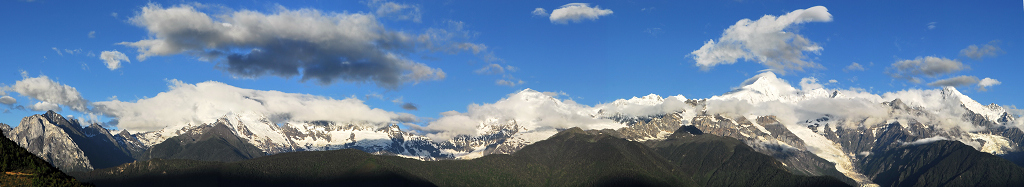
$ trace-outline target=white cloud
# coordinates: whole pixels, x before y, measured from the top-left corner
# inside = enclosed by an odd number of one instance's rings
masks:
[[[609,103],[595,105],[595,108],[599,109],[601,117],[610,117],[616,115],[639,116],[646,116],[671,113],[682,111],[696,111],[693,107],[685,103],[687,99],[681,95],[671,96],[664,98],[654,94],[650,94],[639,98],[635,97],[628,99],[619,99]]]
[[[978,82],[978,86],[980,91],[987,91],[987,88],[993,86],[1001,84],[1001,82],[995,79],[990,78],[986,77]]]
[[[118,13],[114,12],[113,11],[110,15],[113,17],[117,18],[118,17]]]
[[[893,77],[907,80],[916,83],[921,83],[921,76],[934,77],[963,70],[963,69],[968,68],[958,60],[954,60],[930,56],[925,57],[918,57],[912,60],[903,60],[893,63],[890,68],[886,69],[888,74]]]
[[[804,77],[806,78],[802,78],[799,84],[800,85],[802,90],[805,91],[809,91],[811,90],[823,88],[822,84],[817,83],[817,79],[813,77]]]
[[[121,66],[121,61],[130,62],[129,58],[124,54],[118,51],[114,50],[115,51],[102,51],[100,56],[99,58],[103,60],[106,65],[108,69],[112,70],[119,69]]]
[[[570,3],[565,5],[564,5],[557,9],[551,11],[549,19],[551,23],[560,24],[567,24],[571,21],[575,23],[579,23],[586,19],[593,20],[597,20],[601,16],[611,15],[613,11],[609,9],[602,9],[597,6],[591,7],[586,3]],[[533,14],[537,15],[536,14],[537,9],[535,9]]]
[[[58,104],[46,102],[37,102],[36,104],[30,105],[27,107],[31,110],[36,111],[47,111],[51,110],[57,112],[61,112],[61,109]]]
[[[57,55],[63,56],[63,53],[58,48],[54,47],[50,48],[59,54]]]
[[[89,37],[87,38],[95,38],[96,31],[90,31],[87,36]]]
[[[504,74],[505,72],[505,68],[498,64],[491,63],[484,67],[480,69],[475,70],[474,72],[478,74]]]
[[[985,44],[980,47],[976,45],[971,45],[966,48],[961,50],[960,53],[961,56],[965,56],[977,60],[979,60],[984,57],[994,57],[1005,52],[998,46],[999,42],[998,40],[995,40]]]
[[[948,140],[948,138],[940,136],[934,136],[934,137],[919,139],[912,142],[907,142],[902,145],[907,146],[913,146],[926,144],[931,143],[938,141],[944,140]]]
[[[543,8],[535,8],[531,13],[533,16],[546,17],[549,15],[545,9]]]
[[[494,82],[498,85],[513,87],[526,83],[524,81],[512,78],[513,79],[499,79]]]
[[[905,119],[913,119],[923,124],[934,125],[938,127],[947,129],[949,128],[958,127],[962,130],[971,131],[980,128],[960,118],[968,111],[961,106],[963,104],[958,98],[951,98],[952,95],[956,95],[956,93],[951,93],[955,90],[952,86],[947,88],[930,90],[911,89],[893,92],[888,92],[881,95],[882,101],[891,101],[898,98],[907,105],[921,107],[924,111],[928,111],[933,115],[915,116],[917,115],[898,116]],[[908,123],[906,120],[899,123]]]
[[[853,61],[850,65],[846,66],[843,70],[844,72],[857,71],[864,71],[865,69],[863,66],[858,63],[854,62]]]
[[[927,84],[928,86],[943,87],[948,86],[959,87],[977,84],[979,80],[977,77],[973,76],[968,76],[963,75],[950,78],[935,81]]]
[[[0,97],[0,104],[9,105],[14,105],[12,104],[17,103],[17,100],[14,98],[10,96],[4,96]]]
[[[520,126],[530,129],[530,132],[520,132],[527,133],[538,131],[579,127],[586,129],[603,129],[607,128],[616,129],[624,126],[608,119],[600,119],[589,116],[599,109],[592,107],[578,104],[571,100],[560,100],[534,90],[527,89],[516,93],[510,94],[505,98],[493,103],[468,105],[466,114],[453,111],[442,113],[442,117],[422,127],[413,127],[425,132],[428,137],[435,141],[446,141],[458,135],[477,135],[477,126],[489,121],[496,122],[505,122],[513,120]],[[584,113],[580,111],[588,111],[592,113]]]
[[[795,70],[801,71],[805,68],[813,68],[822,67],[819,64],[805,60],[804,52],[818,53],[823,49],[817,44],[790,30],[795,30],[795,25],[811,22],[832,22],[832,16],[824,6],[817,6],[806,9],[800,9],[781,16],[766,15],[755,21],[748,19],[742,19],[724,31],[721,38],[716,42],[712,40],[707,41],[701,48],[691,53],[698,66],[705,70],[720,64],[732,64],[741,58],[748,61],[753,61],[783,72]]]
[[[57,107],[57,105],[62,105],[76,111],[83,112],[89,111],[88,107],[89,101],[83,98],[76,88],[66,85],[61,84],[50,79],[44,75],[37,77],[28,77],[26,72],[22,72],[23,79],[16,82],[10,89],[21,95],[41,101],[29,107],[34,110],[40,110],[45,109],[49,110]],[[55,111],[59,111],[58,107]]]
[[[927,24],[927,27],[929,30],[937,28],[936,27],[937,22],[931,22]]]
[[[422,15],[419,6],[415,5],[411,5],[392,2],[381,0],[372,0],[366,3],[371,8],[376,9],[374,14],[378,17],[382,17],[389,18],[397,20],[411,20],[418,23],[421,22]]]
[[[189,84],[176,80],[169,80],[169,91],[160,93],[153,97],[130,102],[114,100],[93,103],[96,112],[117,118],[119,122],[117,127],[134,132],[158,130],[167,127],[179,127],[188,123],[198,124],[211,122],[227,114],[250,111],[266,115],[273,123],[283,123],[293,121],[313,121],[322,120],[343,123],[369,123],[378,124],[411,119],[416,119],[408,114],[401,114],[370,107],[364,104],[362,100],[355,98],[336,99],[314,95],[257,90],[240,88],[218,82],[211,81],[194,84]]]
[[[69,53],[67,54],[73,55],[77,53],[79,53],[79,54],[83,51],[80,49],[64,49],[64,52]]]
[[[831,84],[836,83],[838,83],[838,81],[834,79],[831,79],[827,81]]]
[[[405,58],[410,53],[419,52],[481,50],[486,49],[484,45],[458,41],[466,38],[468,32],[456,29],[430,29],[424,34],[414,35],[385,28],[373,15],[358,13],[345,13],[324,12],[314,9],[288,9],[280,6],[271,14],[248,10],[231,11],[221,14],[209,15],[188,4],[165,8],[154,3],[142,8],[139,14],[131,18],[131,22],[146,29],[153,38],[138,41],[120,43],[139,49],[138,60],[144,60],[148,57],[181,54],[188,54],[204,60],[222,60],[220,64],[223,70],[237,77],[251,78],[270,75],[288,78],[301,75],[301,81],[313,80],[324,85],[342,81],[354,83],[372,83],[383,88],[394,89],[406,83],[443,79],[446,75],[442,70]]]

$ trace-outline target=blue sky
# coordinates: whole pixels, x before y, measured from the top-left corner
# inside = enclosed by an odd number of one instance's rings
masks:
[[[12,90],[17,81],[42,75],[62,85],[73,87],[89,102],[116,100],[129,102],[152,97],[169,90],[170,79],[189,84],[214,81],[240,88],[315,95],[338,99],[357,98],[370,107],[419,116],[424,124],[447,110],[464,111],[471,103],[492,103],[511,93],[527,88],[541,91],[564,92],[568,98],[582,104],[591,105],[652,93],[664,96],[681,95],[691,98],[706,98],[724,93],[762,70],[772,68],[761,61],[740,59],[732,64],[718,64],[702,70],[692,54],[710,40],[722,42],[724,31],[743,19],[758,20],[766,15],[782,16],[794,11],[819,6],[826,7],[832,21],[815,21],[789,25],[783,31],[803,37],[822,49],[815,51],[800,51],[801,59],[819,66],[789,71],[780,76],[796,86],[804,77],[813,77],[828,88],[860,88],[875,94],[908,89],[935,89],[929,83],[960,76],[995,79],[1001,83],[978,90],[977,80],[958,89],[979,102],[1012,105],[1024,103],[1020,71],[1024,39],[1019,33],[1024,29],[1024,5],[1014,1],[888,1],[851,2],[841,1],[592,1],[585,8],[610,11],[595,17],[561,23],[551,18],[555,10],[576,1],[285,1],[209,1],[95,2],[36,0],[0,2],[0,18],[5,25],[0,31],[0,48],[4,58],[0,64],[0,84],[4,84],[6,95],[16,99],[16,103],[0,106],[9,112],[0,114],[0,122],[15,125],[25,116],[42,112],[15,108],[40,103],[41,99]],[[445,72],[443,78],[437,76],[401,81],[391,88],[387,82],[360,79],[351,81],[339,79],[325,85],[314,79],[303,81],[301,75],[276,76],[272,73],[244,76],[231,72],[226,55],[206,59],[188,52],[148,56],[145,60],[139,59],[140,49],[123,43],[159,38],[149,29],[132,20],[143,15],[143,8],[165,9],[187,5],[223,23],[222,17],[245,10],[267,15],[303,9],[319,11],[317,15],[367,15],[385,30],[416,36],[442,31],[450,37],[430,41],[435,47],[420,46],[381,51],[398,54],[400,59]],[[919,82],[897,77],[895,62],[936,57],[941,63],[960,62],[962,66],[929,76],[918,74]],[[130,62],[120,61],[120,68],[110,69],[101,57],[103,51],[116,51],[125,55]],[[247,54],[253,45],[237,45],[224,53]],[[988,52],[978,58],[962,51],[973,45]],[[481,51],[445,45],[470,44],[487,47]],[[86,115],[62,103],[63,114]],[[478,71],[492,64],[501,65],[503,72]],[[385,4],[403,7],[394,12],[380,11]],[[546,15],[533,15],[535,8],[544,8]],[[415,104],[416,110],[402,109],[405,103]],[[100,114],[97,120],[108,121],[113,117]],[[845,69],[853,63],[861,65],[862,69]],[[501,80],[513,82],[514,86],[498,84]]]

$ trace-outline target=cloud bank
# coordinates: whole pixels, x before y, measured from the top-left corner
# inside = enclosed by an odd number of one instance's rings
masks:
[[[153,97],[130,102],[116,100],[93,103],[95,110],[102,114],[117,118],[118,122],[117,127],[134,132],[138,132],[180,127],[189,123],[196,124],[212,122],[228,114],[242,112],[254,112],[266,115],[273,122],[278,124],[293,121],[312,121],[323,120],[344,123],[361,123],[382,124],[401,120],[416,119],[407,115],[369,107],[361,100],[354,98],[336,99],[314,95],[257,90],[240,88],[214,81],[190,84],[175,80],[169,80],[169,91],[160,93]]]
[[[147,30],[152,38],[133,42],[122,42],[121,44],[137,48],[139,53],[136,58],[141,61],[153,56],[184,54],[195,56],[202,60],[216,60],[222,70],[240,78],[253,78],[271,75],[287,78],[300,75],[303,82],[313,80],[320,84],[325,85],[341,81],[353,83],[371,83],[384,88],[393,89],[405,84],[446,78],[442,70],[405,58],[408,54],[423,51],[457,51],[472,50],[477,53],[484,45],[465,42],[452,41],[460,38],[436,37],[438,33],[451,33],[445,29],[430,29],[427,34],[415,35],[389,29],[380,24],[375,16],[371,14],[322,12],[315,9],[289,9],[279,6],[271,14],[249,10],[226,11],[222,14],[211,15],[199,10],[203,5],[184,4],[166,8],[151,3],[130,19],[132,23]],[[410,8],[385,3],[380,5],[378,12],[389,15],[394,10],[406,10]]]
[[[568,24],[570,21],[574,23],[579,23],[585,20],[597,20],[601,16],[606,16],[611,14],[614,12],[609,9],[602,9],[598,6],[590,7],[588,3],[569,3],[551,11],[549,19],[551,23],[560,24]],[[531,12],[535,15],[547,14],[541,7]]]
[[[514,120],[519,125],[534,131],[538,131],[576,127],[580,127],[584,129],[600,129],[609,128],[616,129],[622,125],[608,119],[595,118],[591,115],[595,114],[599,109],[584,105],[578,104],[571,100],[560,100],[544,93],[527,89],[511,94],[495,103],[472,104],[467,107],[467,112],[463,113],[452,111],[442,113],[442,117],[421,127],[417,126],[413,128],[425,132],[433,141],[445,141],[459,135],[478,135],[478,125],[486,123],[502,123]]]
[[[824,6],[815,6],[810,8],[796,10],[781,16],[766,15],[755,21],[748,19],[743,19],[726,29],[718,40],[709,40],[699,49],[690,53],[697,65],[704,70],[708,70],[714,66],[721,64],[734,64],[739,59],[756,62],[783,73],[787,71],[801,71],[805,68],[811,68],[822,67],[819,64],[805,60],[804,52],[818,53],[823,49],[817,44],[794,32],[787,32],[787,30],[794,29],[796,25],[812,22],[832,22],[832,16]]]

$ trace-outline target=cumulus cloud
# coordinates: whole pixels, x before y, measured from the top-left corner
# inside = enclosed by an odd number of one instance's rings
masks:
[[[12,105],[18,102],[17,101],[15,98],[14,98],[10,96],[4,96],[0,97],[0,104],[8,105]]]
[[[100,59],[102,59],[106,65],[107,68],[111,70],[119,69],[121,66],[121,61],[130,62],[129,58],[124,54],[118,51],[114,50],[115,51],[102,51],[100,55]]]
[[[987,91],[987,88],[993,86],[1001,84],[1001,82],[995,79],[990,78],[986,77],[978,82],[978,89],[981,91]]]
[[[116,100],[93,103],[96,112],[117,118],[119,128],[135,132],[158,130],[169,127],[173,128],[189,124],[210,123],[227,114],[243,112],[254,112],[266,115],[274,123],[283,123],[295,121],[332,121],[342,123],[361,123],[380,124],[411,119],[408,114],[401,114],[370,107],[357,98],[337,99],[314,95],[257,90],[240,88],[214,81],[210,81],[194,84],[189,84],[176,80],[169,80],[169,91],[160,93],[153,97],[130,102]]]
[[[549,16],[549,15],[545,9],[543,8],[536,8],[530,13],[534,16],[542,17],[546,17]]]
[[[853,61],[850,65],[846,66],[843,70],[844,72],[857,71],[864,71],[865,69],[863,66],[858,63],[854,62]]]
[[[237,77],[252,78],[270,75],[284,77],[302,76],[300,81],[314,80],[323,85],[332,84],[338,81],[354,83],[372,83],[380,87],[394,89],[404,84],[443,79],[446,74],[441,70],[406,58],[407,54],[425,51],[442,51],[453,52],[470,50],[476,53],[486,49],[485,45],[459,41],[466,32],[459,30],[430,28],[424,34],[416,35],[385,28],[374,15],[358,13],[345,13],[324,12],[314,9],[289,9],[279,6],[272,14],[249,10],[229,11],[222,14],[211,15],[200,11],[192,5],[181,5],[165,8],[154,3],[142,8],[137,15],[131,18],[131,22],[146,29],[152,37],[144,40],[119,43],[138,49],[140,61],[153,56],[184,54],[195,56],[202,60],[218,60],[221,69]]]
[[[708,70],[712,67],[721,64],[732,64],[741,58],[748,61],[753,61],[783,72],[794,70],[801,71],[805,68],[816,68],[822,65],[805,60],[804,52],[819,53],[822,47],[798,34],[786,30],[795,30],[797,25],[810,22],[832,22],[832,16],[824,6],[817,6],[806,9],[800,9],[781,16],[766,15],[755,21],[748,19],[743,19],[726,29],[718,41],[712,40],[707,41],[701,48],[691,53],[697,65],[704,70]]]
[[[60,111],[58,105],[62,105],[76,111],[83,112],[89,111],[88,107],[89,101],[83,98],[76,88],[56,82],[43,75],[36,77],[28,77],[26,72],[22,72],[23,79],[16,82],[10,89],[24,96],[38,100],[38,103],[28,107],[33,110],[51,110]]]
[[[512,121],[521,126],[529,129],[528,133],[539,131],[577,127],[585,129],[603,129],[607,128],[616,129],[624,126],[608,119],[595,118],[591,116],[600,109],[589,106],[578,104],[571,100],[559,100],[541,92],[526,89],[519,92],[510,94],[505,98],[493,103],[477,104],[472,104],[467,107],[467,112],[463,113],[452,111],[442,113],[442,117],[421,127],[415,125],[416,129],[424,132],[435,141],[445,141],[459,135],[478,135],[477,127],[484,123],[502,123]]]
[[[824,86],[818,83],[816,78],[812,77],[804,77],[806,78],[802,78],[799,84],[800,85],[802,90],[805,91],[824,88],[822,87]]]
[[[903,60],[895,62],[887,69],[886,73],[893,77],[907,80],[911,82],[918,83],[922,81],[921,76],[934,77],[959,71],[967,68],[969,68],[958,60],[954,60],[931,56],[924,57],[918,57],[912,60]]]
[[[601,16],[611,15],[613,11],[609,9],[602,9],[597,6],[591,7],[586,3],[570,3],[565,5],[564,5],[557,9],[552,10],[549,19],[551,23],[560,24],[567,24],[571,21],[575,23],[579,23],[585,20],[597,20]],[[534,15],[536,15],[538,9],[534,9]]]
[[[61,109],[58,104],[46,102],[37,102],[36,104],[30,105],[29,105],[28,109],[35,111],[47,111],[51,110],[57,112],[61,112]]]
[[[959,76],[935,81],[927,84],[928,86],[941,87],[949,86],[958,87],[973,85],[979,83],[979,79],[977,77],[973,76],[968,76],[963,75]]]
[[[96,31],[90,31],[87,36],[89,37],[87,38],[95,38]]]
[[[965,56],[977,60],[979,60],[984,57],[994,57],[1005,52],[998,46],[999,42],[998,40],[995,40],[983,45],[980,47],[976,45],[971,45],[966,48],[961,50],[960,53],[961,56]]]
[[[366,3],[371,8],[375,9],[375,15],[379,17],[383,17],[398,20],[410,20],[418,23],[421,22],[421,14],[420,7],[416,5],[411,5],[380,0],[373,0]]]

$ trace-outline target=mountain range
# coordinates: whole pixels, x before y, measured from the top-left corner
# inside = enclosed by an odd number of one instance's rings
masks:
[[[1013,109],[993,104],[983,105],[952,87],[930,90],[908,90],[878,95],[859,90],[828,89],[804,83],[797,89],[771,72],[764,72],[745,81],[728,93],[703,99],[687,99],[682,96],[661,97],[653,94],[589,107],[526,88],[500,101],[543,109],[557,118],[517,113],[474,115],[475,133],[460,133],[448,139],[438,138],[440,133],[426,129],[402,130],[397,123],[373,123],[318,121],[294,121],[278,124],[270,121],[267,114],[243,111],[232,112],[200,124],[167,124],[168,128],[147,132],[120,131],[116,134],[98,124],[83,127],[80,121],[66,118],[52,111],[24,118],[17,127],[0,125],[6,137],[57,168],[88,181],[107,181],[114,176],[132,176],[116,182],[132,183],[161,177],[153,172],[174,171],[172,177],[192,177],[198,173],[220,173],[204,180],[221,182],[262,177],[276,185],[274,177],[251,174],[262,167],[283,167],[281,159],[353,158],[337,167],[367,166],[312,177],[311,181],[352,181],[344,177],[368,175],[416,184],[454,186],[515,182],[507,184],[546,185],[591,185],[631,183],[678,186],[768,185],[773,186],[832,184],[899,186],[966,185],[1020,185],[1020,166],[1024,133]],[[549,174],[566,176],[555,184]],[[280,175],[298,175],[285,168]],[[453,167],[455,171],[438,171],[445,167]]]

